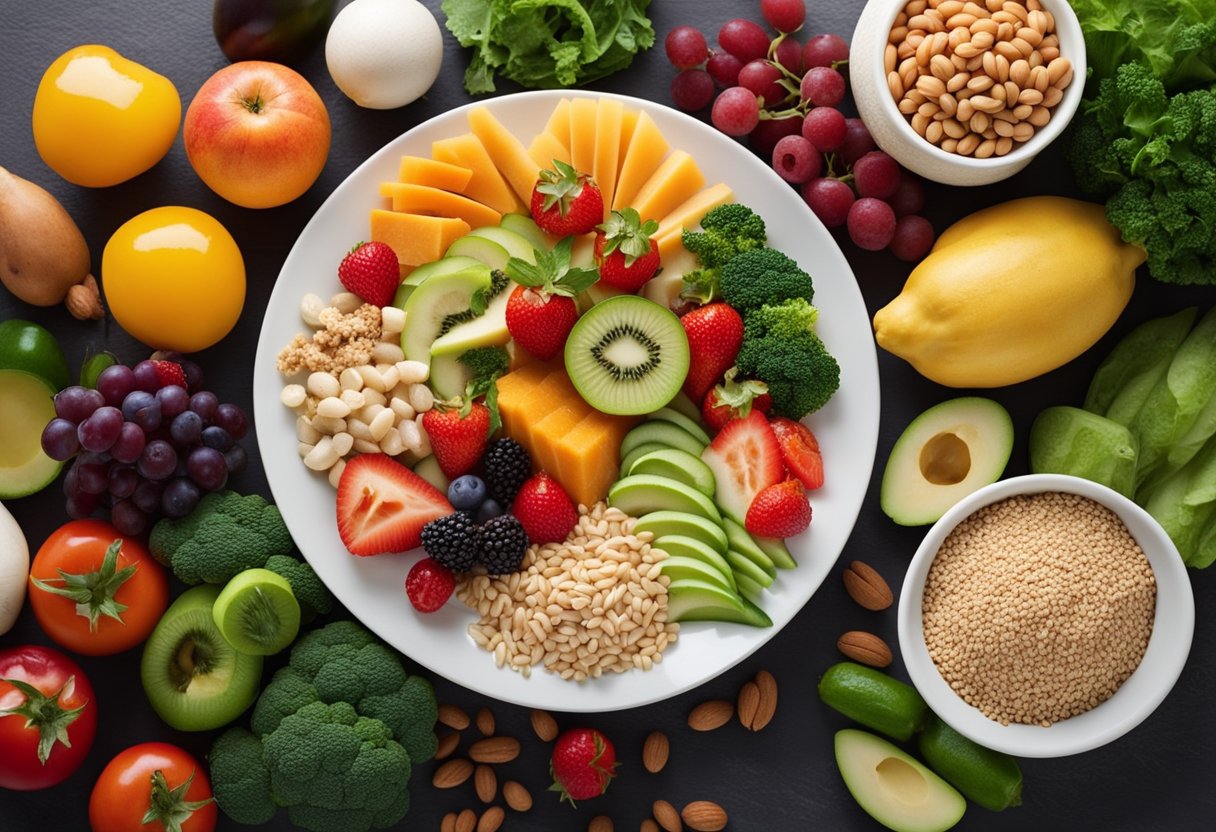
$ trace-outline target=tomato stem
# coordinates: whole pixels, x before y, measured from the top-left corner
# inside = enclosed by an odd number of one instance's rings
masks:
[[[138,564],[132,563],[117,571],[117,560],[122,548],[122,539],[118,538],[107,549],[99,569],[91,573],[72,574],[58,568],[59,578],[43,580],[31,576],[31,581],[37,589],[75,601],[77,614],[88,619],[90,632],[96,632],[100,616],[105,615],[123,624],[121,614],[129,607],[114,600],[119,588],[135,574]],[[64,584],[59,587],[52,584]]]
[[[65,709],[59,705],[59,698],[65,691],[74,686],[75,677],[71,675],[54,694],[48,696],[25,681],[14,679],[1,679],[25,695],[27,700],[17,707],[0,711],[0,716],[24,716],[26,720],[25,729],[37,728],[40,736],[37,754],[41,764],[45,765],[56,743],[61,743],[66,747],[72,747],[67,729],[80,715],[87,704],[73,709]]]
[[[215,798],[210,798],[200,801],[186,801],[185,797],[193,781],[196,772],[192,771],[189,777],[177,787],[170,789],[162,770],[158,769],[153,772],[150,779],[149,808],[141,820],[142,825],[159,822],[165,832],[182,832],[182,825],[192,816],[194,812],[212,802]]]

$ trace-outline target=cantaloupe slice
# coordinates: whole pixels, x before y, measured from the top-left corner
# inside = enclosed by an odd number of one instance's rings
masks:
[[[554,167],[554,160],[557,159],[568,164],[570,160],[569,150],[565,142],[559,140],[553,134],[543,131],[536,135],[528,150],[529,155],[539,170]]]
[[[616,179],[619,179],[620,175],[630,142],[640,115],[640,111],[626,108],[622,112],[621,126],[618,147],[618,167]]]
[[[471,129],[481,142],[500,173],[514,191],[524,205],[529,205],[539,168],[519,139],[499,122],[486,107],[477,107],[468,112],[468,121]]]
[[[460,218],[472,228],[498,225],[502,215],[490,207],[464,196],[433,187],[400,182],[381,182],[380,195],[392,198],[392,211]]]
[[[595,153],[592,175],[601,192],[604,203],[604,214],[605,220],[610,211],[618,173],[621,123],[624,108],[619,100],[603,98],[597,103]]]
[[[561,99],[555,107],[544,128],[544,132],[549,133],[559,139],[564,146],[569,147],[570,129],[570,119],[571,103],[570,99]]]
[[[471,169],[423,157],[402,156],[398,178],[401,182],[432,187],[463,194],[473,174]]]
[[[704,176],[689,153],[683,150],[674,150],[663,162],[642,187],[629,204],[636,209],[643,219],[659,219],[666,216],[704,186]]]
[[[388,244],[396,253],[400,264],[413,266],[431,262],[442,257],[453,241],[469,232],[471,226],[460,218],[429,216],[378,209],[372,209],[370,213],[370,239]]]
[[[576,98],[571,102],[570,115],[570,138],[569,143],[572,166],[578,171],[590,175],[594,173],[597,112],[598,109],[596,99],[590,98]]]
[[[657,169],[669,150],[669,144],[649,115],[643,111],[638,116],[628,146],[621,163],[621,168],[615,188],[612,208],[617,209],[630,205],[641,188]]]
[[[469,168],[473,173],[464,191],[465,195],[492,208],[501,214],[522,209],[514,192],[498,171],[485,148],[477,137],[471,133],[432,142],[432,155],[435,160]]]
[[[708,211],[733,199],[733,191],[724,183],[718,183],[698,192],[665,215],[659,222],[659,228],[654,235],[656,239],[672,233],[678,233],[683,229],[697,226],[700,220]]]

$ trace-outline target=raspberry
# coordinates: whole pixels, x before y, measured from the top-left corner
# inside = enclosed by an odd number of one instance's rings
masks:
[[[161,388],[173,385],[179,386],[185,389],[187,385],[186,375],[181,365],[175,362],[166,360],[153,360],[149,363],[155,368]]]
[[[469,515],[464,512],[457,512],[428,522],[423,528],[421,534],[422,545],[426,552],[440,564],[454,571],[466,571],[476,563],[479,549],[477,529]]]
[[[489,520],[480,527],[481,553],[481,561],[490,575],[508,574],[519,570],[528,546],[528,536],[519,520],[512,515],[504,514]]]
[[[424,558],[415,563],[406,576],[405,588],[412,605],[420,612],[428,613],[436,611],[444,605],[453,593],[456,581],[452,571],[432,558]]]
[[[513,439],[505,438],[492,442],[483,456],[485,472],[485,481],[491,497],[503,505],[510,505],[524,482],[530,477],[532,472],[531,461],[526,450],[522,445]]]

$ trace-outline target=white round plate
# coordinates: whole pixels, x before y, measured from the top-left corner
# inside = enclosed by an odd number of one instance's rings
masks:
[[[452,110],[401,135],[365,161],[329,196],[305,228],[284,263],[266,313],[255,360],[254,402],[257,436],[270,487],[296,543],[320,577],[352,614],[388,643],[433,672],[483,694],[520,705],[570,712],[598,712],[629,708],[665,699],[701,684],[746,658],[788,623],[819,587],[844,547],[864,499],[874,459],[879,421],[879,385],[876,355],[867,311],[851,270],[833,239],[792,189],[752,153],[700,121],[652,102],[618,96],[627,107],[647,110],[671,145],[691,152],[710,184],[725,180],[738,200],[760,213],[767,223],[771,245],[794,257],[814,278],[821,336],[841,365],[842,385],[829,404],[809,418],[825,457],[826,485],[811,496],[815,518],[810,531],[788,543],[800,566],[780,573],[761,603],[774,622],[770,629],[715,623],[684,624],[679,639],[652,670],[608,674],[581,684],[562,680],[537,666],[530,677],[495,666],[492,655],[479,648],[465,632],[474,614],[454,599],[436,614],[422,615],[412,610],[403,590],[404,577],[419,552],[360,558],[348,554],[336,530],[335,493],[324,477],[306,470],[296,452],[295,415],[278,401],[284,380],[275,369],[276,354],[303,328],[299,315],[300,298],[309,291],[327,298],[340,289],[335,268],[351,245],[368,237],[368,211],[385,203],[378,193],[379,182],[395,180],[402,154],[429,156],[431,141],[468,132],[466,110],[484,105],[526,144],[541,130],[561,97],[605,95],[575,91],[542,91],[503,96]]]

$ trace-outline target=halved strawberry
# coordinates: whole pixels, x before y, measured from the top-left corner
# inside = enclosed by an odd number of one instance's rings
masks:
[[[714,473],[717,486],[715,501],[726,514],[740,523],[744,522],[749,508],[756,495],[763,489],[781,481],[785,475],[779,444],[766,416],[756,408],[746,416],[729,421],[702,453],[702,458]]]
[[[421,545],[421,528],[432,520],[451,514],[454,510],[444,495],[412,471],[383,454],[362,454],[351,459],[344,468],[338,486],[336,502],[337,524],[342,541],[352,554],[363,556],[410,550]]]
[[[812,432],[802,423],[783,417],[778,417],[771,420],[771,426],[778,440],[785,466],[802,484],[807,489],[816,489],[824,484],[824,469],[818,441]]]

